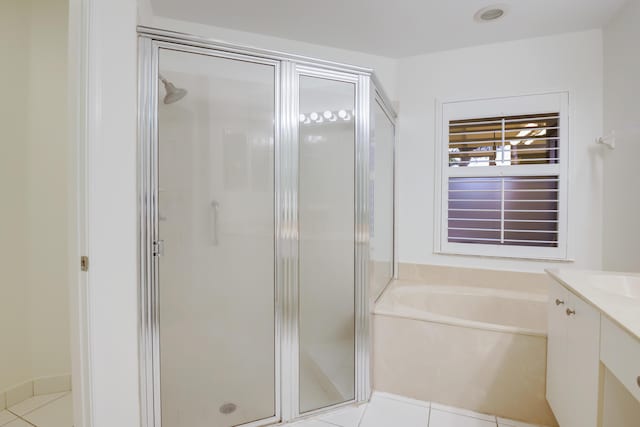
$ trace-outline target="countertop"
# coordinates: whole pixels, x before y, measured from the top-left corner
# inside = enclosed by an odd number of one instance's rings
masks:
[[[582,270],[558,269],[547,269],[547,273],[574,293],[593,306],[630,334],[640,341],[640,290],[640,274]],[[620,289],[626,292],[615,292]]]

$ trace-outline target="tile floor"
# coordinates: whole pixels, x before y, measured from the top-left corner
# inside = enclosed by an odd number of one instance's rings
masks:
[[[466,410],[433,403],[418,401],[384,393],[375,392],[370,403],[356,407],[350,407],[325,414],[291,424],[292,427],[447,427],[537,427],[532,425]]]
[[[63,392],[35,396],[23,401],[0,412],[0,427],[73,427],[72,412],[72,401],[71,392]]]
[[[532,425],[466,410],[454,408],[434,403],[424,402],[384,393],[375,392],[369,404],[341,409],[291,424],[290,427],[537,427]],[[3,411],[0,411],[0,427],[73,427],[71,392],[63,392],[32,397]]]

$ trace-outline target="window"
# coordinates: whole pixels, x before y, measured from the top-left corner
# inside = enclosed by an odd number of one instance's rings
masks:
[[[566,240],[567,188],[566,183],[567,93],[539,95],[446,103],[442,104],[442,117],[437,168],[440,172],[439,211],[436,252],[494,256],[554,259],[566,259]]]

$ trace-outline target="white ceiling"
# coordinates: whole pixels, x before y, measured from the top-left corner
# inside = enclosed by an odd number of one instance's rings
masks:
[[[498,0],[494,2],[490,0],[151,0],[153,15],[204,24],[375,54],[395,58],[442,50],[602,27],[626,0]],[[508,12],[502,19],[491,23],[476,23],[472,17],[478,9],[496,3],[506,5]]]

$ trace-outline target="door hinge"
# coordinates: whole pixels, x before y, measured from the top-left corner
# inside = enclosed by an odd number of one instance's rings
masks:
[[[86,272],[88,271],[89,265],[89,261],[88,256],[81,256],[80,263],[81,271]]]
[[[153,256],[163,256],[164,254],[164,241],[162,240],[157,240],[159,241],[154,241],[152,247]]]

